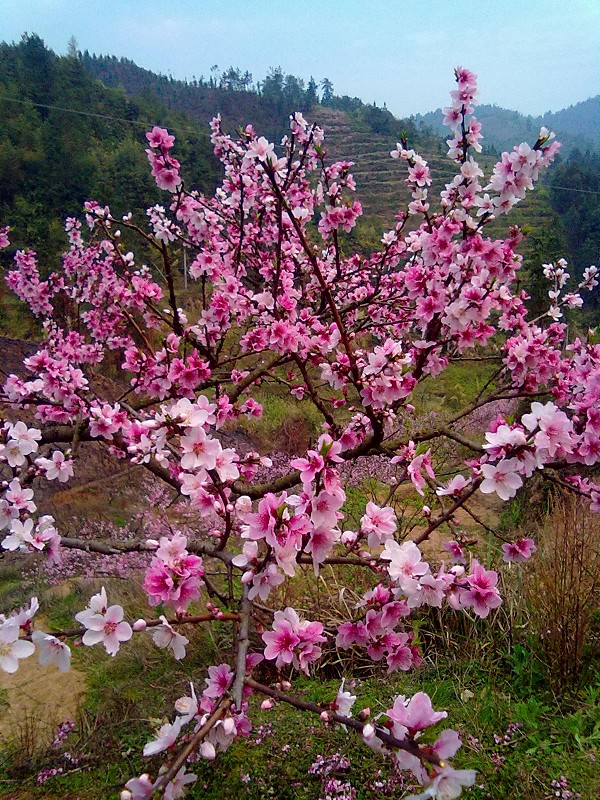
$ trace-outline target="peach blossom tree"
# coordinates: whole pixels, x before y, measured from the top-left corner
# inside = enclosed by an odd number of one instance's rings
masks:
[[[581,291],[597,286],[595,266],[570,291],[565,261],[543,267],[549,282],[548,314],[530,320],[526,292],[518,288],[520,231],[511,227],[503,239],[490,238],[487,227],[523,198],[559,150],[552,134],[542,128],[537,141],[503,154],[487,181],[476,159],[482,135],[473,111],[477,79],[460,67],[444,120],[450,127],[449,153],[457,174],[432,204],[429,164],[403,140],[392,151],[412,198],[374,254],[347,254],[343,242],[362,212],[348,161],[327,164],[323,131],[295,112],[279,150],[249,126],[235,139],[223,132],[219,118],[212,121],[212,140],[224,177],[213,198],[188,188],[177,160],[175,138],[158,126],[147,134],[149,167],[166,201],[147,210],[147,223],[115,218],[108,206],[87,201],[84,220],[67,219],[68,247],[59,270],[43,278],[33,251],[16,251],[7,284],[42,323],[44,335],[38,351],[25,360],[23,375],[7,375],[0,396],[8,415],[0,430],[0,463],[3,473],[0,526],[3,550],[36,552],[54,561],[71,548],[118,556],[131,551],[150,554],[142,584],[150,609],[147,618],[127,621],[122,607],[111,603],[103,588],[76,617],[78,628],[48,633],[35,627],[37,601],[0,619],[0,668],[10,673],[36,652],[40,662],[68,670],[71,638],[115,656],[135,636],[149,636],[178,661],[186,657],[188,625],[231,624],[235,654],[231,662],[209,666],[144,749],[150,771],[127,782],[122,798],[179,797],[195,779],[188,758],[211,759],[252,730],[252,696],[262,696],[263,707],[284,703],[345,729],[413,775],[424,791],[414,798],[454,798],[475,780],[474,770],[453,768],[450,762],[462,743],[452,728],[422,739],[421,734],[447,717],[424,692],[400,697],[379,717],[351,713],[356,699],[343,685],[326,706],[305,702],[293,693],[293,675],[316,669],[324,651],[358,649],[391,673],[420,663],[411,620],[423,605],[486,617],[502,603],[497,572],[470,556],[453,534],[455,515],[481,493],[509,500],[536,474],[588,498],[593,510],[600,510],[600,487],[590,476],[600,456],[600,349],[590,337],[567,340],[562,311],[582,305]],[[77,442],[100,442],[112,456],[149,472],[187,516],[179,531],[153,524],[152,534],[121,541],[85,540],[61,535],[53,518],[37,507],[33,480],[67,482],[77,473]],[[274,383],[298,401],[314,405],[323,427],[306,452],[274,471],[269,456],[231,445],[238,420],[263,414],[256,390]],[[304,566],[363,571],[372,583],[351,614],[334,628],[278,604],[279,586],[302,575]],[[411,400],[417,387],[431,384],[454,363],[486,360],[495,365],[494,376],[470,405],[424,424]],[[351,525],[346,513],[346,468],[365,456],[388,464],[388,496],[367,503],[359,523]],[[93,378],[109,356],[120,364],[118,399],[102,396]],[[493,416],[481,436],[465,434],[464,420],[505,400],[513,411]],[[419,547],[436,531],[450,532],[446,563],[430,564]],[[502,543],[503,560],[522,561],[534,555],[535,542],[524,538]],[[401,486],[413,490],[418,512],[400,520],[393,498]],[[449,469],[437,461],[444,441],[459,448],[463,458]],[[281,678],[274,685],[258,682],[256,667],[270,660]],[[183,293],[177,259],[185,251],[193,285]],[[121,241],[137,236],[151,266],[143,264]],[[35,417],[35,425],[18,419],[21,409]],[[3,228],[0,245],[10,247],[8,228]]]

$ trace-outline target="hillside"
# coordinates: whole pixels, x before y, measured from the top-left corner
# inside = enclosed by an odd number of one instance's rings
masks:
[[[320,106],[312,111],[311,118],[324,128],[327,147],[330,159],[343,159],[355,162],[352,170],[357,186],[357,195],[363,205],[365,218],[362,222],[363,235],[372,245],[377,245],[382,230],[394,224],[394,215],[410,201],[409,193],[404,181],[406,174],[403,163],[391,158],[390,151],[395,145],[388,135],[378,134],[358,125],[345,113]],[[547,189],[539,189],[531,193],[511,211],[511,224],[527,225],[539,234],[554,232],[561,223],[551,205]],[[440,140],[434,141],[426,140],[427,148],[420,152],[428,160],[433,180],[430,195],[434,204],[439,193],[455,174],[455,166],[446,156],[446,145]],[[480,155],[478,161],[489,178],[496,159],[488,155]],[[507,219],[503,218],[489,226],[488,231],[499,234],[505,229]],[[526,239],[525,252],[530,252]]]
[[[226,127],[231,130],[251,122],[259,133],[276,140],[286,131],[289,112],[302,109],[308,118],[324,128],[330,159],[344,159],[356,162],[353,172],[357,181],[357,194],[363,205],[365,215],[359,227],[359,236],[369,244],[378,244],[382,226],[393,225],[394,215],[409,199],[401,166],[390,157],[390,151],[403,133],[430,163],[437,192],[453,177],[453,165],[444,157],[447,149],[443,139],[417,127],[412,120],[397,120],[387,109],[364,103],[358,98],[336,96],[328,81],[323,81],[324,90],[320,96],[293,76],[286,76],[278,69],[273,69],[262,83],[252,87],[249,73],[244,82],[238,69],[227,70],[220,79],[181,81],[143,69],[130,60],[116,57],[91,55],[87,52],[80,55],[81,63],[90,74],[112,87],[119,87],[129,95],[156,93],[165,104],[173,109],[184,109],[197,121],[207,123],[217,113],[221,113]],[[546,197],[532,196],[516,212],[515,222],[527,222],[551,226],[557,224]],[[490,171],[495,159],[490,157],[482,157],[482,164]],[[517,137],[511,140],[511,146],[521,139]]]
[[[600,149],[600,95],[553,113],[549,112],[537,117],[525,115],[493,105],[479,105],[475,114],[483,125],[484,141],[487,147],[505,150],[522,141],[534,141],[542,125],[555,132],[558,138],[563,144],[563,154],[569,154],[574,148],[585,149]],[[447,128],[442,124],[443,112],[439,109],[423,115],[416,115],[411,118],[419,128],[424,126],[440,136],[447,136]]]
[[[207,130],[195,124],[189,116],[171,111],[157,98],[128,98],[122,90],[108,88],[88,75],[77,57],[57,57],[38,36],[23,36],[18,45],[0,44],[0,218],[13,229],[12,241],[18,247],[39,243],[41,258],[50,259],[63,249],[66,242],[62,228],[64,217],[80,213],[84,200],[93,198],[103,203],[110,202],[118,215],[129,210],[144,217],[146,207],[165,198],[150,176],[144,151],[146,130],[157,122],[173,128],[178,135],[178,152],[185,163],[190,180],[201,189],[209,191],[215,186],[219,170],[213,155]]]
[[[169,110],[157,97],[129,98],[122,90],[108,88],[87,74],[77,57],[57,57],[36,35],[23,37],[18,45],[0,44],[0,225],[11,226],[11,242],[16,248],[35,247],[43,268],[57,265],[59,257],[68,244],[63,227],[66,216],[80,215],[84,200],[96,199],[103,204],[109,202],[116,216],[131,210],[138,220],[144,219],[147,207],[165,199],[150,176],[145,152],[145,132],[155,123],[166,125],[177,133],[179,154],[186,165],[186,178],[203,190],[212,192],[221,170],[212,152],[207,129],[197,124],[186,113]],[[0,283],[0,330],[12,336],[31,336],[34,332],[31,321],[7,290],[3,279]],[[9,265],[8,254],[1,254],[0,267]]]
[[[103,83],[107,87],[123,90],[127,95],[154,100],[158,97],[164,105],[172,110],[184,112],[198,122],[206,126],[215,115],[221,114],[226,127],[233,130],[250,122],[268,138],[279,138],[287,122],[287,111],[281,98],[259,95],[255,92],[240,88],[241,84],[233,82],[222,87],[178,80],[142,68],[129,59],[91,55],[86,51],[80,55],[80,62],[87,74]],[[306,104],[300,101],[299,110],[306,110]]]

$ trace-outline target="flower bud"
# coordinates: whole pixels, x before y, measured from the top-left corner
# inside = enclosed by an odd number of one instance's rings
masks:
[[[143,619],[138,619],[133,623],[132,628],[134,632],[138,632],[143,631],[146,629],[147,625],[146,621]]]
[[[214,745],[211,742],[205,741],[200,745],[200,752],[202,756],[208,760],[214,760],[216,756],[216,753]]]
[[[365,740],[371,740],[375,735],[375,729],[373,725],[369,723],[364,726],[362,731],[362,735]]]
[[[235,732],[235,722],[232,717],[228,717],[223,720],[223,729],[226,734],[230,735]]]
[[[273,701],[269,699],[265,699],[261,704],[261,710],[267,711],[272,709],[274,705]]]
[[[341,538],[341,543],[347,547],[351,547],[356,542],[358,534],[356,532],[348,530],[343,532]]]

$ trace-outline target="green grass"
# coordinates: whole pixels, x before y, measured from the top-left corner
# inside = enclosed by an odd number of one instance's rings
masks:
[[[420,412],[434,411],[449,412],[456,412],[471,403],[483,388],[498,366],[495,362],[476,362],[466,361],[461,363],[454,362],[442,373],[434,378],[428,378],[419,385],[411,396],[410,400]]]
[[[247,434],[261,446],[270,452],[282,451],[289,453],[302,452],[321,432],[323,417],[310,400],[297,401],[284,387],[268,385],[256,391],[253,396],[263,407],[263,414],[261,418],[240,418],[236,423],[236,429]]]
[[[0,334],[14,339],[34,339],[39,338],[41,330],[38,322],[29,311],[25,303],[18,299],[6,285],[4,279],[4,272],[0,281]]]
[[[457,767],[478,770],[477,786],[464,796],[473,800],[536,800],[552,796],[550,782],[563,775],[584,800],[592,800],[598,787],[597,764],[592,760],[600,744],[600,682],[596,680],[571,697],[553,697],[534,653],[534,640],[510,646],[498,633],[484,622],[455,627],[456,646],[451,654],[431,636],[424,643],[426,660],[422,669],[388,676],[376,668],[357,681],[353,693],[359,697],[355,709],[369,707],[373,716],[389,707],[394,695],[428,691],[436,708],[448,709],[448,721],[436,729],[455,728],[461,735],[464,744],[454,762]],[[155,775],[162,757],[144,760],[140,751],[162,722],[174,717],[173,700],[189,692],[190,679],[201,690],[207,666],[227,658],[231,642],[228,627],[217,625],[206,631],[185,632],[191,640],[187,657],[181,664],[152,644],[149,636],[138,636],[111,659],[101,648],[75,648],[73,664],[87,675],[88,693],[74,732],[63,747],[82,759],[75,767],[37,787],[35,777],[39,770],[60,764],[61,753],[50,749],[26,764],[0,753],[0,797],[98,800],[117,796],[127,778],[149,771]],[[254,728],[249,738],[236,743],[214,763],[200,762],[192,766],[199,779],[188,796],[202,800],[282,798],[312,800],[322,797],[322,778],[307,772],[319,756],[329,758],[344,750],[351,766],[338,777],[354,786],[357,800],[404,796],[410,782],[395,774],[391,761],[367,749],[356,736],[322,724],[320,720],[279,704],[272,711],[261,711],[258,699],[253,699],[251,716]],[[326,704],[335,697],[343,671],[351,668],[349,662],[332,664],[318,676],[296,678],[293,691],[305,700]],[[45,612],[51,625],[70,624],[90,586],[53,600]],[[510,743],[496,742],[493,735],[503,738],[510,724],[518,724]],[[127,610],[133,617],[143,599],[134,595]],[[116,600],[119,588],[117,581],[108,594]]]

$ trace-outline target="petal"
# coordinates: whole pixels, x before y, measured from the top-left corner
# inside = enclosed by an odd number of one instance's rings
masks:
[[[18,659],[22,659],[28,657],[34,653],[35,647],[33,643],[29,641],[24,640],[20,640],[15,642],[12,646],[12,655]]]
[[[103,641],[104,639],[104,632],[101,630],[97,630],[89,629],[84,635],[82,640],[84,644],[88,646],[92,646]]]

